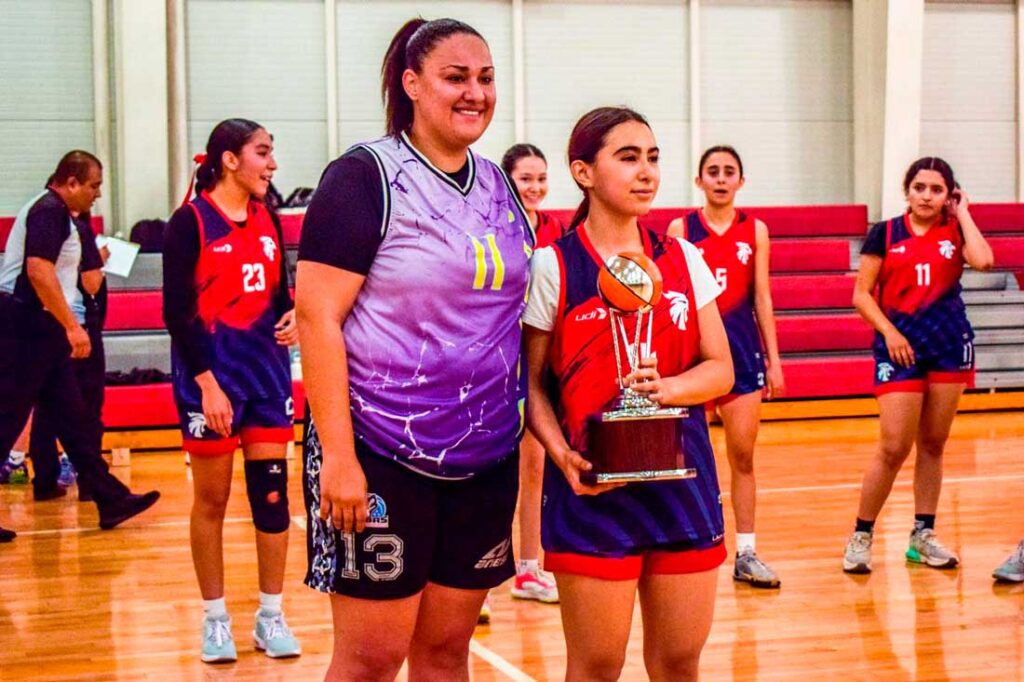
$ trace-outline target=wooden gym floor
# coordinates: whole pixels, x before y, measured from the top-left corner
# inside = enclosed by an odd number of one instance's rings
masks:
[[[705,680],[1024,680],[1024,585],[995,585],[989,575],[1024,535],[1024,412],[959,415],[947,450],[946,477],[937,525],[941,539],[962,556],[963,568],[949,573],[907,564],[902,557],[913,513],[910,464],[900,477],[877,527],[873,575],[854,577],[841,572],[841,553],[853,522],[862,470],[876,446],[877,423],[873,418],[765,423],[757,452],[759,553],[776,568],[784,582],[781,591],[761,591],[731,582],[731,559],[720,571],[715,622],[701,662]],[[187,523],[191,491],[181,452],[134,454],[130,467],[116,470],[138,490],[160,488],[164,497],[151,512],[113,532],[98,532],[94,505],[77,504],[72,497],[33,504],[28,486],[0,487],[0,524],[20,531],[17,541],[0,547],[0,680],[319,680],[326,668],[332,639],[328,599],[301,585],[305,567],[303,519],[296,517],[292,530],[285,604],[289,621],[305,649],[302,658],[274,662],[253,651],[247,635],[256,605],[255,557],[241,467],[236,467],[235,489],[225,528],[227,597],[241,658],[236,664],[213,667],[198,662],[200,608],[190,558]],[[564,646],[557,607],[511,600],[506,585],[493,592],[493,624],[477,629],[470,661],[474,680],[558,680],[564,675]],[[643,680],[639,616],[635,618],[623,679]],[[292,513],[300,513],[299,461],[291,461]],[[727,538],[732,545],[732,514],[725,494]],[[723,490],[728,490],[728,467],[719,459]],[[715,429],[715,446],[721,452],[721,433]]]

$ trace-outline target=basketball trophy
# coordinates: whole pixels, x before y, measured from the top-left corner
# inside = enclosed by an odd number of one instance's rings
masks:
[[[686,468],[683,445],[683,420],[689,415],[684,407],[662,407],[624,384],[623,355],[630,370],[635,373],[639,368],[642,355],[651,352],[653,309],[661,298],[662,278],[657,265],[644,254],[625,252],[608,259],[598,275],[598,289],[609,310],[618,385],[621,393],[611,410],[596,414],[588,419],[586,451],[582,454],[593,466],[591,471],[581,473],[581,481],[587,484],[685,479],[697,477],[696,468]],[[635,319],[635,331],[630,337],[625,321]]]

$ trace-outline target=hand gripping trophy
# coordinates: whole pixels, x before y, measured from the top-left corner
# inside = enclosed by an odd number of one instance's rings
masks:
[[[625,252],[608,259],[598,275],[598,289],[609,310],[618,385],[621,392],[612,410],[594,415],[588,420],[586,457],[594,467],[580,477],[584,483],[630,482],[692,478],[697,475],[695,468],[686,468],[683,446],[683,421],[688,415],[685,407],[662,407],[624,384],[624,374],[637,371],[642,356],[651,352],[653,310],[661,298],[662,276],[656,264],[644,254]]]

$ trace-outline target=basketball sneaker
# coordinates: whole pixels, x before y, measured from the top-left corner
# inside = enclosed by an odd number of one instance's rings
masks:
[[[752,587],[775,589],[780,588],[781,582],[776,573],[750,549],[744,549],[736,555],[733,577],[734,581],[749,583]]]
[[[992,574],[996,581],[1003,582],[1024,582],[1024,541],[1021,541],[1012,555],[1001,565]]]
[[[843,570],[848,573],[863,574],[870,573],[872,569],[871,562],[871,550],[873,539],[872,533],[861,531],[855,531],[849,538],[844,555]]]
[[[68,488],[74,485],[77,478],[77,474],[66,453],[60,454],[60,471],[58,477],[58,485]]]
[[[491,606],[489,602],[489,592],[485,597],[485,599],[481,607],[477,623],[484,625],[489,624],[491,619]]]
[[[0,465],[0,484],[11,484],[20,485],[29,483],[29,476],[26,462],[24,461],[18,464],[14,464],[9,457]]]
[[[255,624],[253,634],[254,643],[257,650],[262,650],[269,658],[282,658],[295,657],[301,655],[301,647],[284,620],[283,613],[265,614],[262,609],[258,609],[255,616]]]
[[[532,600],[553,604],[559,602],[559,598],[557,586],[552,575],[539,569],[535,570],[528,569],[516,575],[511,591],[512,597],[517,599]]]
[[[233,662],[237,660],[237,652],[231,629],[231,618],[226,615],[220,618],[213,619],[205,618],[203,622],[201,660],[207,663]]]
[[[922,563],[934,568],[955,568],[959,563],[959,558],[940,543],[935,536],[934,530],[929,528],[916,529],[911,533],[909,546],[905,555],[910,562]]]

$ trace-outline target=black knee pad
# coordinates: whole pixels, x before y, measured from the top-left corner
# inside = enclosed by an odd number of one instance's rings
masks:
[[[287,481],[288,483],[286,460],[282,459],[250,460],[244,463],[248,497],[255,527],[262,532],[275,534],[287,531],[290,523],[288,504]]]

